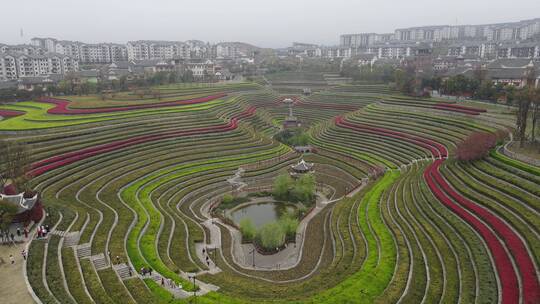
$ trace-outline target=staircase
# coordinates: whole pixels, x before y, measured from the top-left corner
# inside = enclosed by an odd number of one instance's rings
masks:
[[[84,243],[86,244],[77,245],[76,248],[77,257],[80,258],[90,257],[91,255],[91,244],[89,243]]]
[[[71,232],[67,233],[62,231],[64,239],[63,246],[66,247],[71,247],[77,245],[80,239],[80,232],[76,231],[77,232]],[[56,230],[51,233],[55,234]]]
[[[132,272],[130,276],[129,271],[129,267],[124,263],[120,264],[113,265],[113,268],[116,272],[122,281],[133,277],[137,274],[135,272],[132,268]]]
[[[54,230],[50,232],[50,234],[55,235],[62,237],[64,237],[69,233],[66,231],[58,230]]]
[[[108,260],[104,254],[103,253],[99,253],[101,254],[91,256],[89,257],[90,259],[93,263],[96,270],[99,270],[107,268],[109,265]]]

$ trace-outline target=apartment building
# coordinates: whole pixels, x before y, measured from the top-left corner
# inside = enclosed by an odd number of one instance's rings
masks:
[[[127,50],[127,56],[128,60],[141,60],[162,59],[185,58],[190,58],[191,56],[192,47],[188,43],[171,41],[156,41],[140,40],[138,41],[129,41],[126,46]]]
[[[69,72],[76,71],[78,70],[78,62],[72,57],[60,54],[51,53],[47,53],[43,55],[30,55],[22,53],[15,53],[10,52],[6,53],[0,53],[0,81],[14,80],[29,77],[33,77],[55,75],[63,75]]]
[[[462,25],[452,26],[448,25],[415,27],[396,29],[393,34],[381,34],[371,33],[349,34],[340,36],[340,45],[354,47],[366,47],[378,42],[394,40],[403,41],[431,41],[438,42],[446,40],[469,40],[502,41],[525,40],[540,35],[540,18],[525,20],[517,22],[493,24],[475,25]]]
[[[91,44],[75,41],[58,40],[53,38],[32,38],[31,42],[33,46],[38,47],[47,51],[70,56],[76,58],[79,62],[84,64],[105,63],[110,63],[118,61],[123,61],[127,60],[127,50],[124,45],[109,43],[103,43]]]
[[[375,43],[386,42],[394,39],[394,34],[392,33],[387,34],[365,33],[358,34],[346,34],[340,36],[340,46],[344,47],[361,48],[369,46]]]

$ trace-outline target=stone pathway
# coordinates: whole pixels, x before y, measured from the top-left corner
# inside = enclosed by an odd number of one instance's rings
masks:
[[[14,245],[0,244],[0,298],[2,304],[35,303],[28,290],[24,277],[23,270],[26,265],[21,255],[21,251],[25,249],[29,239],[25,240],[23,236],[19,238],[16,237],[16,244]],[[10,264],[9,254],[12,254],[15,260],[15,264]],[[11,228],[15,235],[16,226]]]

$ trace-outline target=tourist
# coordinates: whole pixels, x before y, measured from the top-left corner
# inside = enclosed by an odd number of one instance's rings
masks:
[[[153,269],[149,267],[149,271],[148,269],[149,273],[149,275],[152,276],[152,273]]]
[[[23,258],[23,260],[26,260],[27,255],[26,250],[23,249],[21,253],[21,254]]]
[[[15,238],[15,236],[12,232],[10,235],[11,239],[11,241],[14,245],[15,244],[15,240],[14,242]]]
[[[18,238],[22,237],[21,236],[21,232],[19,227],[17,227],[16,232]]]
[[[120,260],[120,258],[117,254],[116,259],[117,264],[119,264]],[[126,264],[127,266],[127,263]]]
[[[11,264],[13,265],[15,262],[14,258],[12,254],[10,254],[9,257]]]
[[[26,240],[28,237],[28,230],[25,226],[24,230],[24,234]]]
[[[132,271],[131,267],[128,266],[128,271],[130,278],[132,275]],[[127,266],[127,263],[126,264]]]
[[[38,239],[41,238],[42,234],[41,232],[41,228],[39,226],[37,229],[37,237]]]
[[[164,286],[165,284],[164,278],[162,276],[161,281],[161,286]]]

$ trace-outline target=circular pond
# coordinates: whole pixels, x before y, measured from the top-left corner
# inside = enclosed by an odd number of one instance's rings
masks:
[[[249,218],[256,227],[259,228],[263,226],[267,223],[276,221],[284,214],[288,212],[294,212],[296,208],[294,205],[284,203],[276,202],[264,202],[260,203],[248,204],[233,209],[228,212],[228,217],[234,221],[238,226],[241,220],[245,218]]]

